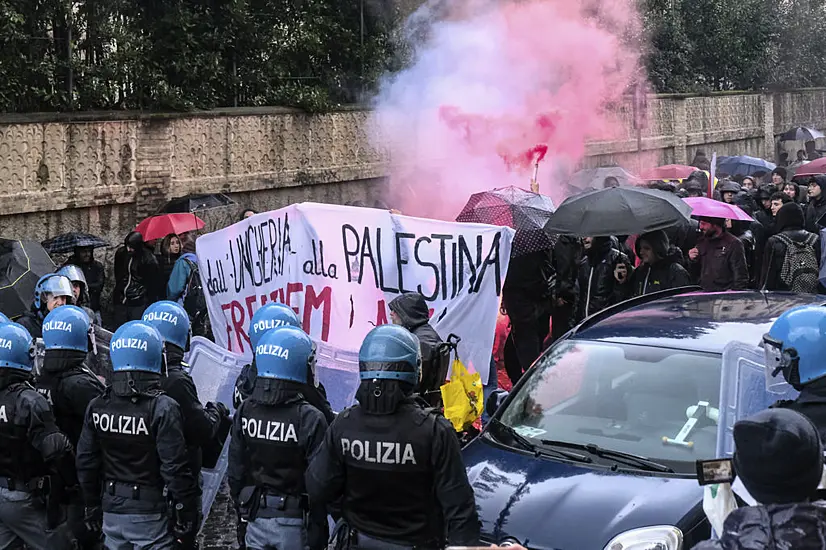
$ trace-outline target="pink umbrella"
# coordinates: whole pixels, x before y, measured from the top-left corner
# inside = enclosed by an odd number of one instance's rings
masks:
[[[726,203],[705,197],[690,197],[682,199],[692,208],[691,215],[697,217],[705,217],[727,219],[739,221],[755,221],[748,214],[736,205]]]

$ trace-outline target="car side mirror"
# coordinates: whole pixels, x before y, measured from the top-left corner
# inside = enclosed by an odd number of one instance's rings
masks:
[[[509,395],[508,391],[496,389],[488,397],[487,402],[486,400],[485,410],[488,416],[493,416],[496,411]]]

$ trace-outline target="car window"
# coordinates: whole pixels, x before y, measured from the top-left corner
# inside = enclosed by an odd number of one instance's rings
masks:
[[[721,360],[719,355],[637,345],[578,341],[566,341],[558,344],[539,360],[529,378],[503,412],[501,420],[529,438],[550,440],[577,445],[594,444],[604,448],[640,455],[659,461],[687,461],[715,458],[717,427],[714,411],[719,407]],[[685,436],[679,438],[693,412],[691,407],[707,402],[710,413],[702,416]]]

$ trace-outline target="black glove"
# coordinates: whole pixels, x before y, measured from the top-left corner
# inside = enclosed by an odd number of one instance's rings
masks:
[[[177,503],[175,506],[174,523],[172,527],[173,535],[177,541],[178,547],[184,549],[197,548],[197,535],[200,528],[201,518],[200,512],[195,501],[184,503]]]
[[[103,512],[100,506],[93,506],[91,507],[86,507],[84,511],[84,525],[88,533],[100,533],[102,529]]]
[[[236,518],[237,522],[236,531],[237,541],[239,550],[246,550],[246,546],[245,539],[248,523],[248,522],[242,519],[239,511],[236,508]]]
[[[215,411],[222,417],[230,417],[230,412],[227,406],[221,402],[208,402],[205,407],[209,410]]]

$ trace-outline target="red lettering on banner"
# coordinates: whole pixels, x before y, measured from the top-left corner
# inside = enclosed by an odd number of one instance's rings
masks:
[[[231,338],[232,328],[230,323],[226,323],[227,336],[228,350],[232,352],[232,342]],[[221,305],[222,312],[224,313],[224,317],[226,320],[226,311],[231,308],[231,303],[227,303]]]
[[[431,318],[432,318],[433,314],[435,310],[434,308],[429,308],[428,313],[428,317]]]
[[[387,309],[385,300],[379,300],[377,303],[376,326],[388,324]]]
[[[277,303],[284,303],[284,289],[280,288],[273,291],[270,295],[270,301]]]
[[[299,310],[297,307],[293,307],[291,303],[291,298],[292,294],[300,292],[304,289],[303,283],[287,283],[286,300],[284,303],[292,308],[297,315],[299,314]]]
[[[330,321],[332,305],[332,291],[331,287],[327,286],[317,295],[312,285],[307,285],[305,294],[303,324],[305,330],[309,332],[312,310],[322,307],[322,321],[321,340],[325,342],[328,341],[330,326]]]
[[[242,341],[242,337],[246,340],[248,344],[251,343],[248,335],[244,329],[244,320],[245,322],[244,310],[240,303],[233,300],[231,313],[233,328],[235,330],[239,351],[238,353],[244,353],[244,346]]]

